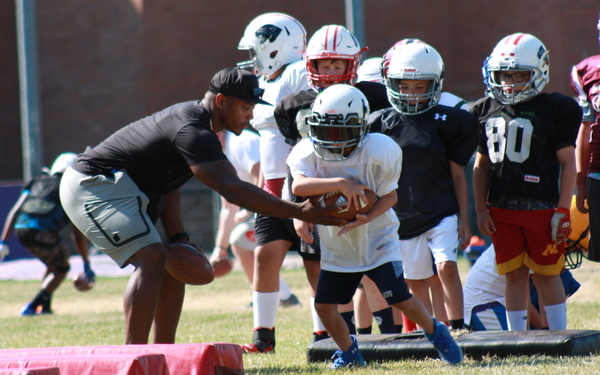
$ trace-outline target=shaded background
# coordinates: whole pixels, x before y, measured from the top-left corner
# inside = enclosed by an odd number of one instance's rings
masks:
[[[118,129],[131,122],[177,102],[202,98],[214,72],[248,58],[247,52],[237,50],[237,44],[247,24],[261,13],[276,11],[291,14],[303,23],[310,37],[321,25],[345,22],[345,2],[341,0],[302,1],[180,0],[45,0],[36,2],[43,159],[44,165],[49,165],[57,155],[65,151],[82,152],[86,146],[94,146]],[[572,66],[584,58],[599,53],[597,23],[600,6],[597,0],[556,0],[506,1],[478,0],[446,1],[364,0],[365,40],[369,49],[364,58],[380,56],[398,40],[409,37],[421,39],[434,46],[443,56],[446,66],[445,89],[470,101],[481,97],[485,88],[482,82],[481,65],[500,38],[515,32],[529,32],[540,38],[550,51],[551,80],[545,90],[574,95],[569,86],[569,73]],[[18,68],[14,0],[0,1],[0,184],[17,183],[22,179]],[[208,191],[194,200],[209,210],[213,201],[205,202]],[[0,196],[0,205],[8,203]]]

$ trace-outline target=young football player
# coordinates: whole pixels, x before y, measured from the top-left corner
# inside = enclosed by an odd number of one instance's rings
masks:
[[[431,310],[429,302],[429,280],[434,274],[431,260],[432,256],[444,291],[444,300],[450,324],[456,330],[464,327],[462,288],[457,262],[458,251],[470,243],[471,233],[468,221],[468,201],[466,179],[463,168],[467,165],[476,147],[478,132],[477,119],[468,112],[457,108],[438,105],[444,78],[444,63],[438,52],[428,44],[421,42],[400,45],[382,71],[389,99],[394,107],[371,114],[371,132],[381,132],[392,137],[404,151],[403,172],[399,180],[398,201],[394,208],[401,224],[399,230],[402,258],[405,265],[404,276],[411,291]]]
[[[287,143],[293,145],[307,136],[305,119],[318,93],[333,84],[345,83],[355,86],[363,92],[367,98],[371,108],[379,109],[390,107],[384,87],[381,83],[367,82],[358,82],[358,69],[361,65],[363,48],[353,34],[345,27],[338,25],[325,25],[315,32],[308,42],[305,58],[308,80],[311,89],[286,96],[276,105],[275,114],[277,124]],[[352,332],[371,333],[374,315],[381,333],[393,333],[397,330],[394,325],[393,313],[370,279],[366,278],[357,292],[356,315],[354,304],[339,307],[344,318]],[[311,233],[313,238],[318,236],[314,226],[294,220],[296,228]],[[313,328],[313,340],[326,336],[324,328],[316,324]],[[311,241],[303,245],[302,251],[318,252],[318,242]],[[316,290],[317,273],[312,284],[313,298]],[[314,308],[314,302],[310,306]]]
[[[308,88],[305,65],[301,55],[306,46],[306,31],[300,22],[287,14],[279,13],[264,13],[249,23],[239,44],[238,49],[250,51],[251,60],[238,63],[238,67],[250,67],[259,77],[260,87],[264,89],[264,99],[275,105],[285,96]],[[253,297],[254,329],[252,343],[242,345],[243,351],[254,353],[269,353],[275,349],[275,326],[277,311],[280,301],[280,269],[288,250],[300,250],[300,240],[296,234],[291,219],[261,215],[257,215],[255,221],[255,234],[256,246],[254,254]],[[285,162],[290,150],[278,128],[273,113],[274,107],[258,105],[254,108],[252,125],[260,134],[260,151],[261,167],[264,180],[263,189],[275,196],[289,200],[288,189],[283,189],[287,168]],[[319,257],[313,254],[301,253],[306,273],[310,281],[312,275],[318,275]]]
[[[574,147],[582,112],[576,101],[559,93],[541,93],[549,79],[549,53],[543,43],[532,34],[516,33],[505,37],[497,44],[483,66],[484,78],[487,88],[487,96],[477,101],[471,110],[479,120],[481,130],[473,176],[473,183],[478,226],[482,234],[491,236],[495,248],[498,273],[506,276],[505,294],[508,326],[509,330],[527,330],[528,283],[530,272],[544,305],[549,329],[566,329],[566,298],[560,275],[565,266],[565,243],[570,231],[570,216],[569,209],[574,189],[576,174]]]
[[[577,171],[577,180],[576,184],[577,204],[579,211],[585,213],[589,211],[590,233],[600,238],[600,200],[596,199],[600,190],[600,134],[598,130],[600,123],[600,55],[594,55],[583,60],[572,68],[571,77],[571,86],[577,95],[584,114],[578,135],[576,151]],[[600,247],[596,250],[590,245],[587,255],[588,260],[600,262]],[[600,18],[597,27],[600,34]]]
[[[348,327],[338,310],[338,305],[350,302],[363,277],[368,276],[377,286],[389,304],[402,310],[409,318],[422,326],[426,336],[436,348],[444,362],[457,363],[462,360],[462,352],[443,323],[436,321],[427,311],[421,302],[409,293],[402,276],[402,264],[399,253],[398,220],[392,208],[397,200],[397,188],[402,166],[402,151],[392,139],[381,134],[368,134],[369,104],[364,94],[353,86],[342,84],[331,86],[318,95],[312,107],[312,113],[307,119],[309,138],[301,140],[293,149],[288,159],[288,164],[294,180],[291,191],[297,196],[316,196],[339,190],[347,199],[349,205],[360,208],[361,200],[366,202],[365,189],[372,189],[379,198],[367,213],[358,215],[341,229],[333,226],[319,226],[321,257],[321,268],[315,301],[315,307],[329,334],[340,350],[335,353],[331,369],[365,365],[356,340],[349,332]],[[298,234],[307,241],[312,240],[301,230]]]

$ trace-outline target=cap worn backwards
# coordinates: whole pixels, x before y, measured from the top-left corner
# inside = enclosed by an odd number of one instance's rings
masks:
[[[216,94],[222,94],[228,96],[232,96],[247,102],[266,105],[271,105],[271,104],[261,99],[263,94],[264,90],[259,87],[258,78],[251,72],[237,68],[225,68],[215,74],[210,83],[209,87],[209,91]]]

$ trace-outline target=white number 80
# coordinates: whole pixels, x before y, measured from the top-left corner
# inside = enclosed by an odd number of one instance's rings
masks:
[[[530,152],[530,148],[533,131],[533,126],[529,119],[521,118],[511,119],[507,124],[504,118],[500,117],[490,118],[486,123],[485,128],[487,139],[488,152],[490,159],[493,163],[503,162],[505,154],[510,162],[521,163],[528,159]]]

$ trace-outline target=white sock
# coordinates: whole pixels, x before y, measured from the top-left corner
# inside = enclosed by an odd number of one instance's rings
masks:
[[[280,295],[279,297],[281,301],[282,301],[286,300],[290,298],[292,293],[288,285],[283,278],[279,277],[279,282],[280,292],[279,290]]]
[[[253,302],[254,324],[254,328],[258,327],[271,329],[275,326],[277,312],[279,304],[279,292],[272,292],[266,293],[253,291]]]
[[[310,305],[313,322],[313,332],[323,331],[327,331],[320,319],[318,315],[314,306],[315,299],[314,297],[310,297]]]
[[[544,306],[546,312],[546,316],[548,323],[548,328],[551,330],[565,330],[567,323],[567,318],[566,303],[557,304],[548,306]]]
[[[527,310],[521,310],[519,311],[506,311],[507,320],[508,326],[509,331],[527,330]]]

